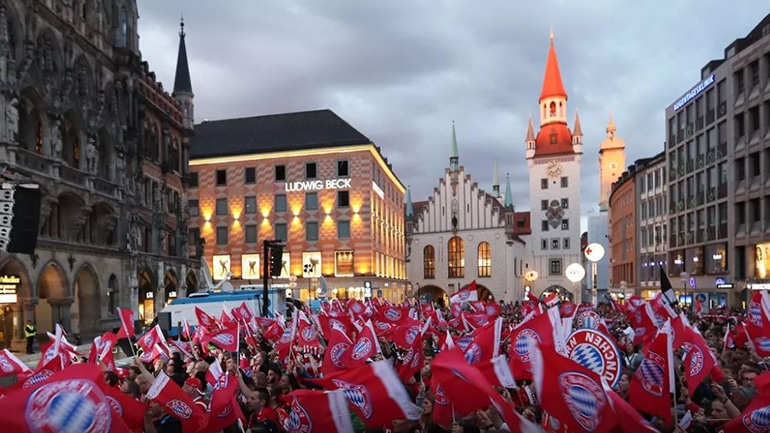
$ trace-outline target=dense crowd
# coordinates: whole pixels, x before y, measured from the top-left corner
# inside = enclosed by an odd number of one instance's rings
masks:
[[[118,402],[110,400],[125,425],[124,431],[153,433],[182,432],[410,432],[657,432],[770,432],[770,392],[767,368],[764,334],[758,336],[746,327],[767,324],[766,307],[758,295],[747,315],[744,310],[717,308],[705,314],[676,306],[664,308],[655,300],[573,305],[569,301],[529,300],[509,304],[474,300],[451,303],[448,307],[415,301],[397,305],[386,302],[338,301],[327,303],[319,313],[295,310],[290,318],[260,319],[244,305],[217,318],[202,312],[195,327],[185,323],[179,338],[166,338],[156,327],[137,338],[125,323],[120,332],[96,340],[89,358],[67,359],[72,353],[64,335],[53,335],[37,370],[19,372],[19,383],[1,397],[6,401],[23,394],[27,400],[80,363],[99,365],[104,383],[99,383],[106,396],[121,394]],[[589,328],[608,336],[621,356],[617,378],[609,372],[607,354],[600,368],[567,353],[573,331]],[[648,368],[648,360],[662,356],[656,345],[664,333],[671,349],[671,372]],[[136,351],[117,364],[109,355],[121,337],[136,341]],[[556,389],[567,371],[578,371],[565,388]],[[76,431],[64,429],[51,420],[46,431]],[[662,398],[655,404],[639,390],[645,390]],[[707,347],[710,352],[697,359],[698,347]],[[534,323],[549,323],[547,332]],[[93,424],[81,431],[99,431]],[[537,336],[521,331],[528,326]],[[671,383],[661,377],[670,373]]]

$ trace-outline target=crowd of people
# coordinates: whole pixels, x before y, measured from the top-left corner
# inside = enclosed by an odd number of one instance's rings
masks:
[[[664,321],[679,320],[702,337],[713,354],[714,366],[693,385],[693,366],[692,344],[673,347],[673,383],[669,383],[671,404],[661,410],[644,411],[634,400],[633,383],[646,380],[645,363],[663,324],[641,329],[637,312],[655,301],[638,301],[637,305],[600,302],[597,306],[527,301],[512,303],[470,301],[444,307],[415,301],[401,304],[334,303],[320,312],[296,311],[291,318],[262,319],[248,311],[224,312],[221,318],[198,316],[198,326],[186,326],[179,340],[153,334],[154,344],[146,338],[152,331],[136,338],[138,353],[129,353],[126,366],[100,357],[98,341],[89,362],[101,365],[105,386],[142,405],[141,424],[127,416],[128,406],[121,408],[128,431],[152,433],[235,432],[411,432],[620,432],[651,431],[689,433],[730,431],[770,432],[770,391],[767,387],[768,363],[755,349],[758,341],[741,327],[748,320],[745,310],[718,308],[702,314],[677,306]],[[558,411],[554,397],[546,393],[550,378],[564,368],[544,351],[535,357],[532,341],[523,340],[518,330],[539,316],[551,316],[549,309],[557,309],[556,316],[571,328],[563,333],[566,341],[571,331],[585,325],[608,333],[622,354],[620,379],[611,385],[602,379],[606,389],[601,394],[614,402],[610,413],[566,387],[558,403],[573,411],[571,418]],[[473,341],[481,341],[482,330],[494,328],[498,329],[491,351],[481,348],[481,363],[469,355]],[[368,394],[364,368],[375,365],[387,392]],[[484,361],[502,356],[513,381],[505,381],[498,368],[483,369]],[[350,408],[336,411],[331,392],[341,388]],[[594,311],[602,323],[572,321],[579,311]],[[459,352],[474,369],[452,368],[453,352]],[[217,338],[228,328],[237,328],[235,348],[227,338]],[[631,403],[636,415],[625,413],[615,398]],[[187,398],[162,396],[175,385]],[[369,331],[376,341],[373,348],[359,342]],[[133,338],[131,330],[122,329],[112,341],[115,348],[117,338]],[[452,386],[449,377],[464,379],[466,388]],[[181,400],[194,403],[190,411],[178,409]],[[397,317],[382,305],[397,308],[406,317]],[[223,407],[218,391],[230,389]],[[401,327],[419,323],[419,334]],[[220,413],[228,425],[211,422]],[[386,377],[399,377],[398,390]],[[198,414],[206,414],[196,423],[189,421]],[[519,365],[520,361],[532,362],[531,366]],[[49,359],[51,346],[43,350]]]

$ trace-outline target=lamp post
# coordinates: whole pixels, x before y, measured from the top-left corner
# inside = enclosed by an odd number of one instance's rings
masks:
[[[689,312],[690,308],[691,303],[688,304],[687,299],[687,291],[689,278],[689,274],[686,272],[682,272],[680,275],[681,280],[683,284],[684,296],[684,303],[687,308]]]
[[[591,243],[586,248],[584,252],[585,256],[591,263],[592,287],[592,304],[596,307],[598,304],[598,285],[597,281],[598,267],[598,262],[605,256],[605,249],[601,244],[595,243]]]

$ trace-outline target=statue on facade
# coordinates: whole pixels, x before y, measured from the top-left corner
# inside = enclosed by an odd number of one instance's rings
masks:
[[[136,216],[130,216],[129,221],[127,235],[127,249],[130,253],[134,253],[138,252],[139,242],[139,228],[136,222]]]
[[[61,120],[57,118],[51,122],[50,133],[50,151],[52,159],[59,159],[61,158],[63,142],[61,131]]]
[[[19,112],[18,108],[19,102],[18,98],[13,97],[6,103],[5,110],[5,115],[4,113],[6,127],[5,132],[5,139],[9,142],[16,142],[19,126]]]
[[[123,152],[118,152],[116,159],[116,177],[118,185],[124,185],[125,183],[124,179],[126,166],[125,163],[125,156]]]
[[[95,144],[93,137],[88,137],[88,143],[86,149],[86,170],[88,173],[95,174],[97,170],[96,171],[97,166],[96,159],[97,152]]]

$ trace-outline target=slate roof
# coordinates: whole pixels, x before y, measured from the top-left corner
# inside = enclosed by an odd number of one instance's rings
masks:
[[[261,153],[266,153],[371,144],[371,140],[365,136],[328,108],[320,110],[211,121],[205,121],[195,126],[194,133],[191,143],[190,159],[193,159]]]

